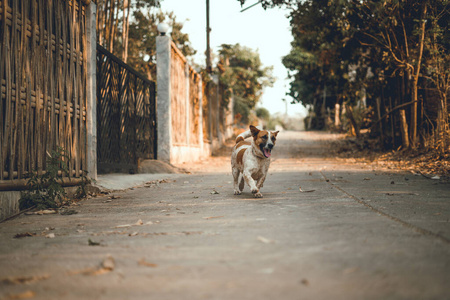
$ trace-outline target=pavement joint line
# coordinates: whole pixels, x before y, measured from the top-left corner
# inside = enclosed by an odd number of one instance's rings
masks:
[[[321,170],[318,170],[327,183],[333,187],[346,195],[360,204],[365,206],[375,212],[394,221],[399,223],[404,226],[415,231],[420,234],[435,237],[448,244],[450,244],[450,239],[447,238],[441,235],[420,227],[414,225],[398,218],[380,210],[374,207],[368,203],[351,194],[340,187],[331,182]]]

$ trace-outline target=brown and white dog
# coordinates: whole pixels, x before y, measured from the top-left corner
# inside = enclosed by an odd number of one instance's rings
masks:
[[[269,168],[271,152],[275,144],[278,131],[273,132],[259,129],[252,125],[250,125],[250,130],[242,133],[236,138],[236,143],[233,148],[231,158],[232,172],[234,179],[234,195],[240,195],[244,187],[244,181],[248,185],[256,198],[260,198],[264,196],[260,193],[260,188],[262,188]],[[251,142],[244,140],[249,137],[253,137]]]

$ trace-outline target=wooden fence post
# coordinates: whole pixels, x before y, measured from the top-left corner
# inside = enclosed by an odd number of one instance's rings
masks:
[[[86,169],[90,178],[96,180],[97,178],[97,106],[96,83],[96,57],[97,53],[96,48],[96,5],[92,0],[88,6],[86,12],[86,47],[87,45],[86,54],[86,71],[87,75],[86,84],[86,126],[87,133],[86,140],[87,138],[86,153]]]
[[[172,148],[172,127],[171,104],[171,87],[170,83],[171,73],[171,40],[169,36],[165,35],[161,35],[156,37],[157,78],[157,158],[162,161],[170,163]]]

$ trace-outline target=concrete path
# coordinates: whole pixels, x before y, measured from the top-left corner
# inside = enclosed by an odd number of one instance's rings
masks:
[[[194,174],[153,175],[143,186],[89,199],[72,208],[79,213],[71,215],[24,215],[0,224],[0,299],[305,299],[450,299],[450,184],[407,173],[379,169],[375,166],[354,164],[327,156],[328,146],[320,140],[334,138],[330,134],[281,132],[273,154],[273,162],[260,199],[253,198],[247,186],[242,195],[234,197],[228,157],[214,157],[205,162],[182,165]],[[146,178],[124,184],[131,174],[124,177],[102,178],[114,186],[123,188],[142,183]],[[14,239],[15,234],[27,234],[31,236]]]

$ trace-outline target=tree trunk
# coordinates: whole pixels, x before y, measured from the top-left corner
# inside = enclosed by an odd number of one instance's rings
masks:
[[[352,110],[351,106],[347,105],[344,106],[346,106],[346,110],[347,116],[349,119],[357,137],[358,138],[360,138],[360,133],[359,126],[357,124],[355,119],[354,118],[353,110]]]
[[[406,113],[404,109],[402,109],[398,112],[400,112],[401,133],[402,137],[402,144],[404,149],[410,148],[409,147],[409,142],[408,129],[408,125],[406,119]]]
[[[341,104],[337,103],[335,105],[335,117],[334,124],[336,128],[339,128],[341,124],[340,115],[340,105]]]
[[[123,46],[122,59],[125,63],[127,62],[128,52],[128,39],[129,23],[130,5],[129,0],[124,0],[123,12],[122,39]]]
[[[379,122],[380,138],[381,143],[384,148],[384,143],[385,139],[384,136],[383,121],[381,119],[381,101],[380,97],[378,97],[376,98],[376,102],[378,117],[381,121]]]
[[[114,27],[115,21],[114,23],[115,17],[115,0],[111,0],[110,2],[110,6],[109,17],[110,17],[109,22],[109,34],[107,42],[108,44],[108,50],[112,53],[113,53],[114,39]]]
[[[417,141],[417,125],[418,97],[418,81],[420,73],[421,63],[423,53],[425,34],[425,17],[427,10],[427,4],[423,2],[422,7],[420,31],[419,46],[419,51],[417,59],[417,65],[415,69],[413,74],[412,93],[412,100],[413,102],[411,114],[411,141],[412,147],[416,147]]]

